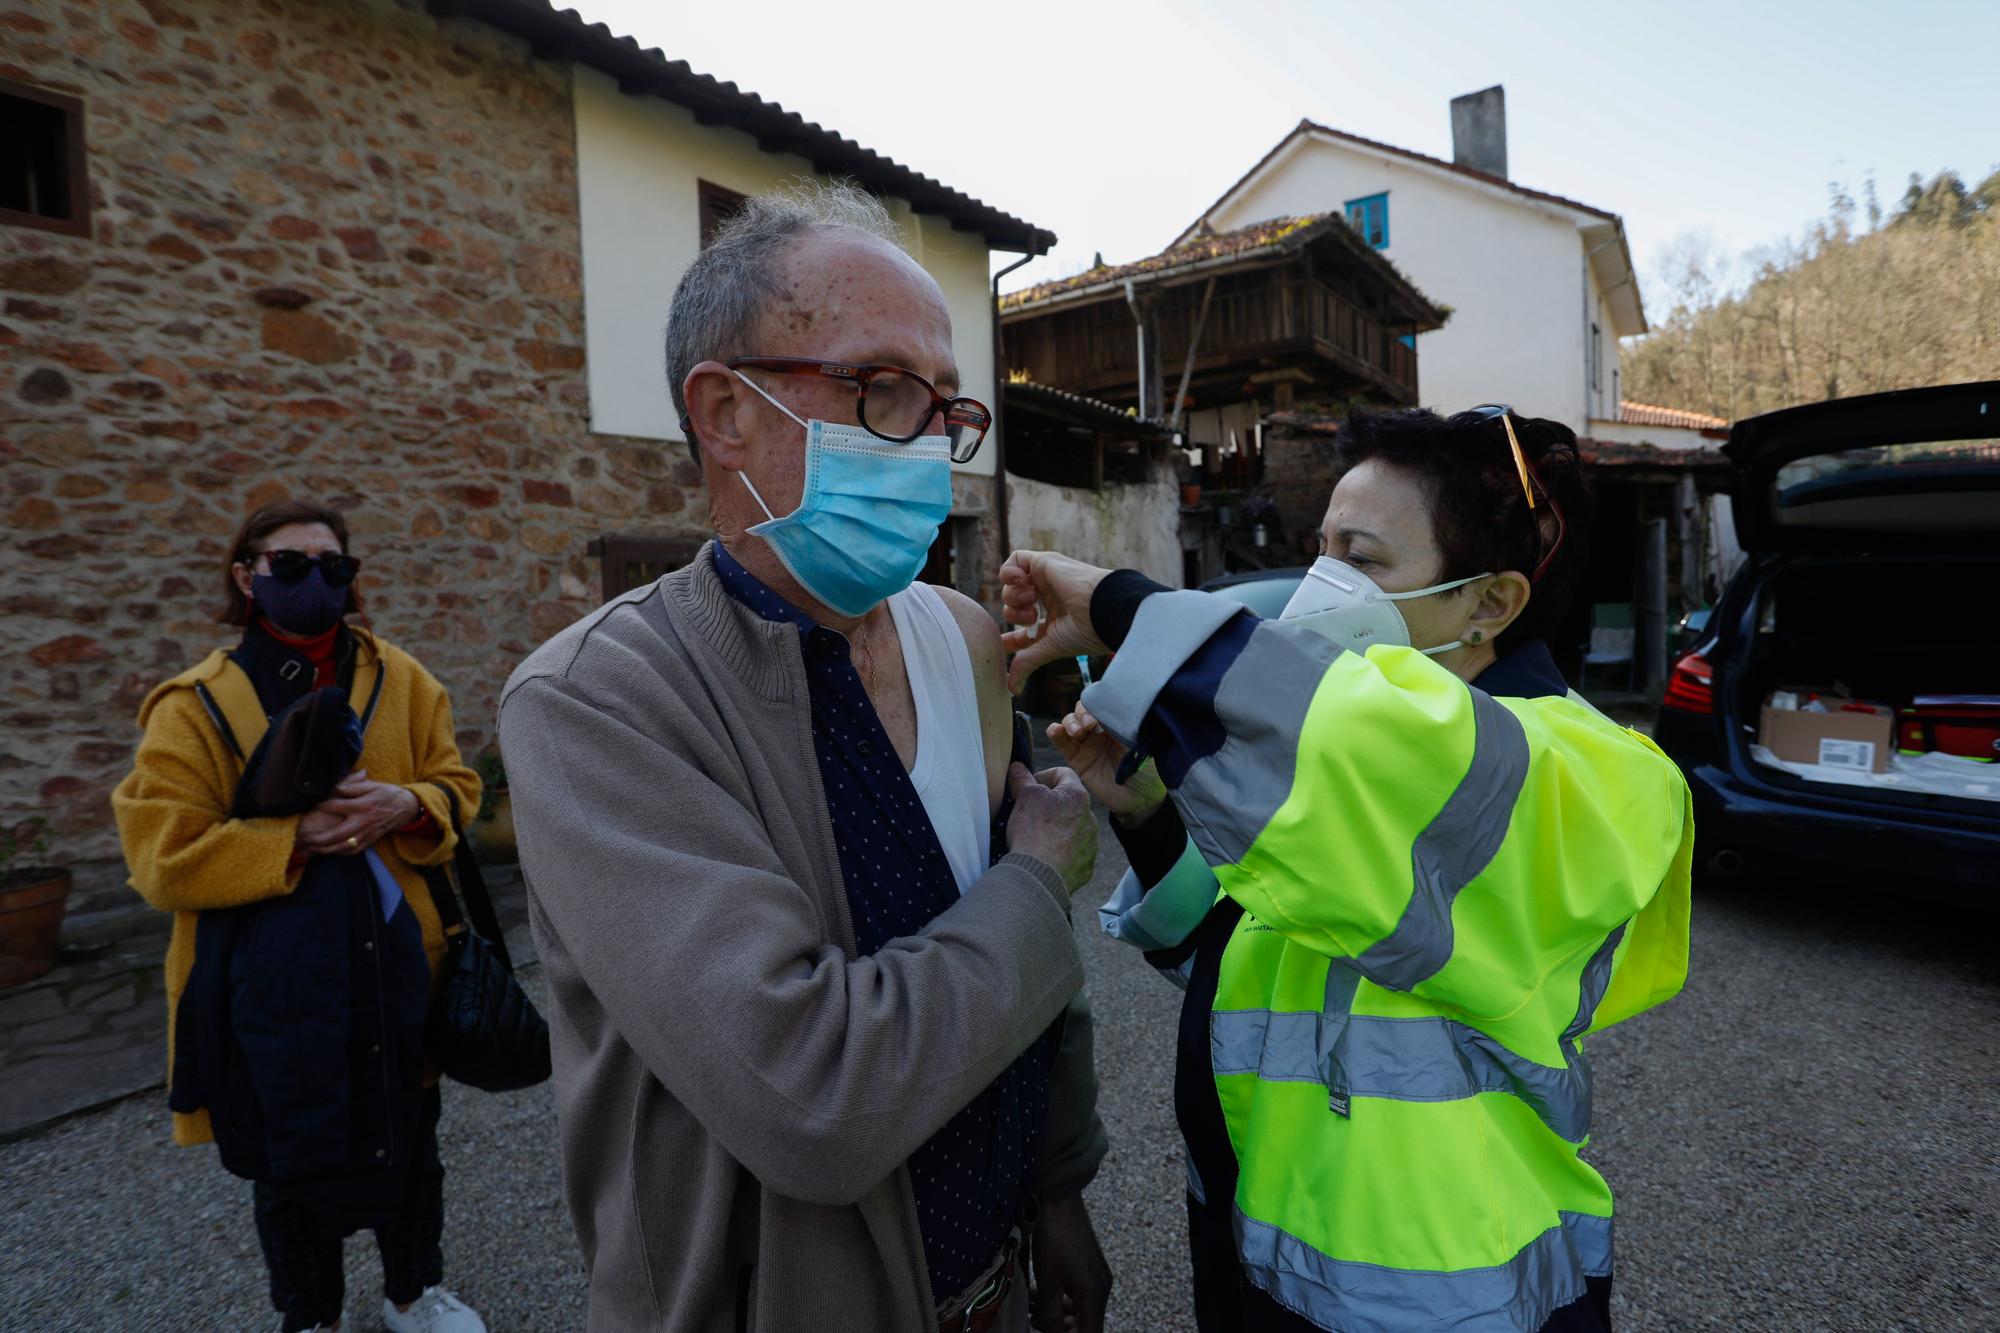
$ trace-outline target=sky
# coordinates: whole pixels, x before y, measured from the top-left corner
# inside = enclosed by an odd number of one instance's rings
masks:
[[[1831,181],[1858,191],[1871,174],[1886,203],[1900,195],[1909,173],[1955,169],[1971,183],[2000,164],[2000,0],[1821,0],[1499,4],[1324,0],[1011,0],[1005,4],[872,0],[860,6],[773,0],[700,6],[654,0],[565,0],[589,18],[780,104],[958,190],[1057,233],[1059,247],[1009,276],[1005,289],[1081,272],[1099,252],[1113,264],[1159,251],[1303,118],[1449,160],[1449,98],[1500,82],[1506,89],[1510,178],[1623,215],[1651,316],[1664,315],[1658,269],[1664,249],[1693,233],[1730,257],[1780,240],[1826,212]]]

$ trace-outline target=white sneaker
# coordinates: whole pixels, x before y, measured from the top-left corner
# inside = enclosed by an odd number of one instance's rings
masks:
[[[487,1333],[487,1328],[480,1316],[451,1293],[441,1287],[434,1286],[426,1289],[420,1298],[406,1312],[397,1310],[394,1304],[385,1299],[383,1306],[383,1324],[390,1333]]]

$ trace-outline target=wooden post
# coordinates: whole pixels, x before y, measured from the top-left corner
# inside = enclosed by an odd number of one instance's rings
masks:
[[[1646,519],[1640,523],[1635,595],[1635,665],[1636,687],[1643,696],[1654,697],[1663,691],[1666,667],[1667,617],[1666,519]]]
[[[1706,599],[1703,572],[1705,549],[1704,509],[1692,472],[1684,472],[1677,481],[1675,488],[1675,512],[1679,545],[1678,575],[1679,593],[1683,612],[1698,609]]]
[[[1153,397],[1155,409],[1154,419],[1165,420],[1170,414],[1165,398],[1164,346],[1159,315],[1159,300],[1155,299],[1148,303],[1148,316],[1151,328],[1149,339],[1153,348]]]
[[[1180,430],[1184,414],[1184,403],[1215,287],[1215,277],[1210,277],[1206,282],[1199,311],[1188,346],[1179,383],[1168,418],[1173,429]]]

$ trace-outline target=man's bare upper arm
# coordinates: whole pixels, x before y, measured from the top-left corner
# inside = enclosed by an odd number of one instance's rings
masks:
[[[985,609],[977,602],[952,588],[937,586],[937,590],[965,637],[977,692],[989,794],[989,808],[997,812],[1005,785],[1005,776],[1012,745],[1013,698],[1007,688],[998,626]]]

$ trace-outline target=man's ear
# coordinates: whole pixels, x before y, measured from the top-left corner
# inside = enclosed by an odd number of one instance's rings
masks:
[[[1494,640],[1517,620],[1528,604],[1532,591],[1531,581],[1520,572],[1510,570],[1499,573],[1479,590],[1479,598],[1471,617],[1471,626],[1482,631],[1487,642]]]
[[[683,384],[683,398],[691,428],[704,456],[727,470],[740,471],[745,463],[745,438],[737,418],[745,405],[743,385],[735,374],[719,361],[698,362],[689,372]]]

